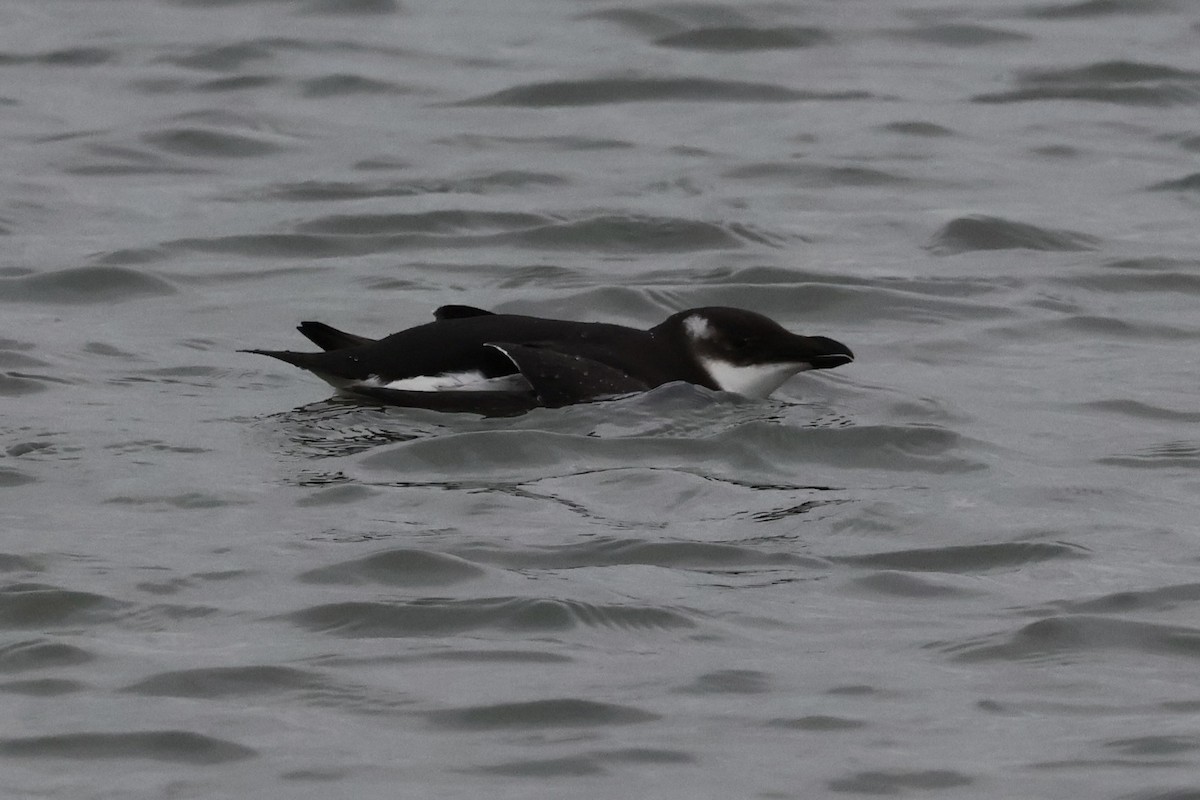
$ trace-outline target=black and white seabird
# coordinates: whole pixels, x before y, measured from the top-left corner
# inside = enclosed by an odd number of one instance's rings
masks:
[[[612,324],[579,322],[495,313],[469,306],[453,305],[437,308],[434,321],[376,340],[344,332],[319,322],[303,322],[297,329],[325,352],[298,352],[255,349],[244,351],[274,357],[313,373],[344,393],[401,406],[492,414],[520,413],[536,407],[557,407],[645,390],[677,381],[764,399],[790,377],[803,370],[835,368],[855,358],[847,346],[827,337],[795,335],[765,316],[737,308],[709,307],[679,311],[648,331]]]

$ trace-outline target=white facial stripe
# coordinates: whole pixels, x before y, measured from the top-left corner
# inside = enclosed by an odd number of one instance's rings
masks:
[[[531,387],[527,380],[519,374],[510,375],[493,378],[487,378],[477,370],[429,376],[419,376],[383,383],[374,375],[365,384],[396,390],[429,392],[446,391],[528,391]]]
[[[701,357],[701,364],[722,390],[756,398],[766,398],[789,378],[795,374],[812,368],[809,363],[785,363],[746,365],[737,365],[718,359]]]
[[[713,331],[707,319],[697,314],[695,314],[687,317],[684,321],[684,327],[689,336],[694,340],[708,339],[712,337]]]

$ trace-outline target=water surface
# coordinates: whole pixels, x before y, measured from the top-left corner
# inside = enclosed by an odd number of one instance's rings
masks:
[[[866,796],[1184,798],[1200,793],[1200,657],[1195,388],[1200,260],[1196,230],[1200,27],[1192,5],[1174,0],[789,4],[165,0],[16,0],[0,8],[1,149],[0,388],[8,410],[0,424],[0,710],[0,794],[15,797],[819,797]],[[751,307],[795,330],[844,340],[860,359],[842,370],[799,375],[764,403],[677,385],[609,402],[496,419],[374,407],[335,399],[310,375],[236,349],[302,347],[295,324],[312,318],[371,336],[419,323],[441,303],[648,326],[681,308],[713,304]]]

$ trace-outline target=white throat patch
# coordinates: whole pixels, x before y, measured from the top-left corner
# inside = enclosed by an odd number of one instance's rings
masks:
[[[688,317],[684,320],[684,328],[687,333],[693,340],[710,339],[713,335],[713,330],[707,319],[702,316],[694,314]]]
[[[738,365],[718,359],[700,357],[701,364],[721,390],[735,393],[754,398],[766,398],[789,378],[798,373],[813,368],[807,363],[783,363],[748,365]]]

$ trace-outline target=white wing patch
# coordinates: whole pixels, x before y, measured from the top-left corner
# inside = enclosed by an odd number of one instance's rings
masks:
[[[788,379],[799,372],[813,368],[809,363],[783,363],[748,365],[737,365],[723,360],[701,357],[701,364],[722,390],[756,398],[765,398],[778,388]]]
[[[430,376],[417,376],[384,383],[376,375],[363,382],[368,385],[403,391],[435,392],[442,391],[531,391],[531,385],[521,374],[515,374],[491,378],[485,377],[478,369]]]
[[[684,327],[689,336],[694,340],[709,339],[713,337],[713,330],[710,324],[706,318],[697,314],[693,314],[684,320]]]

